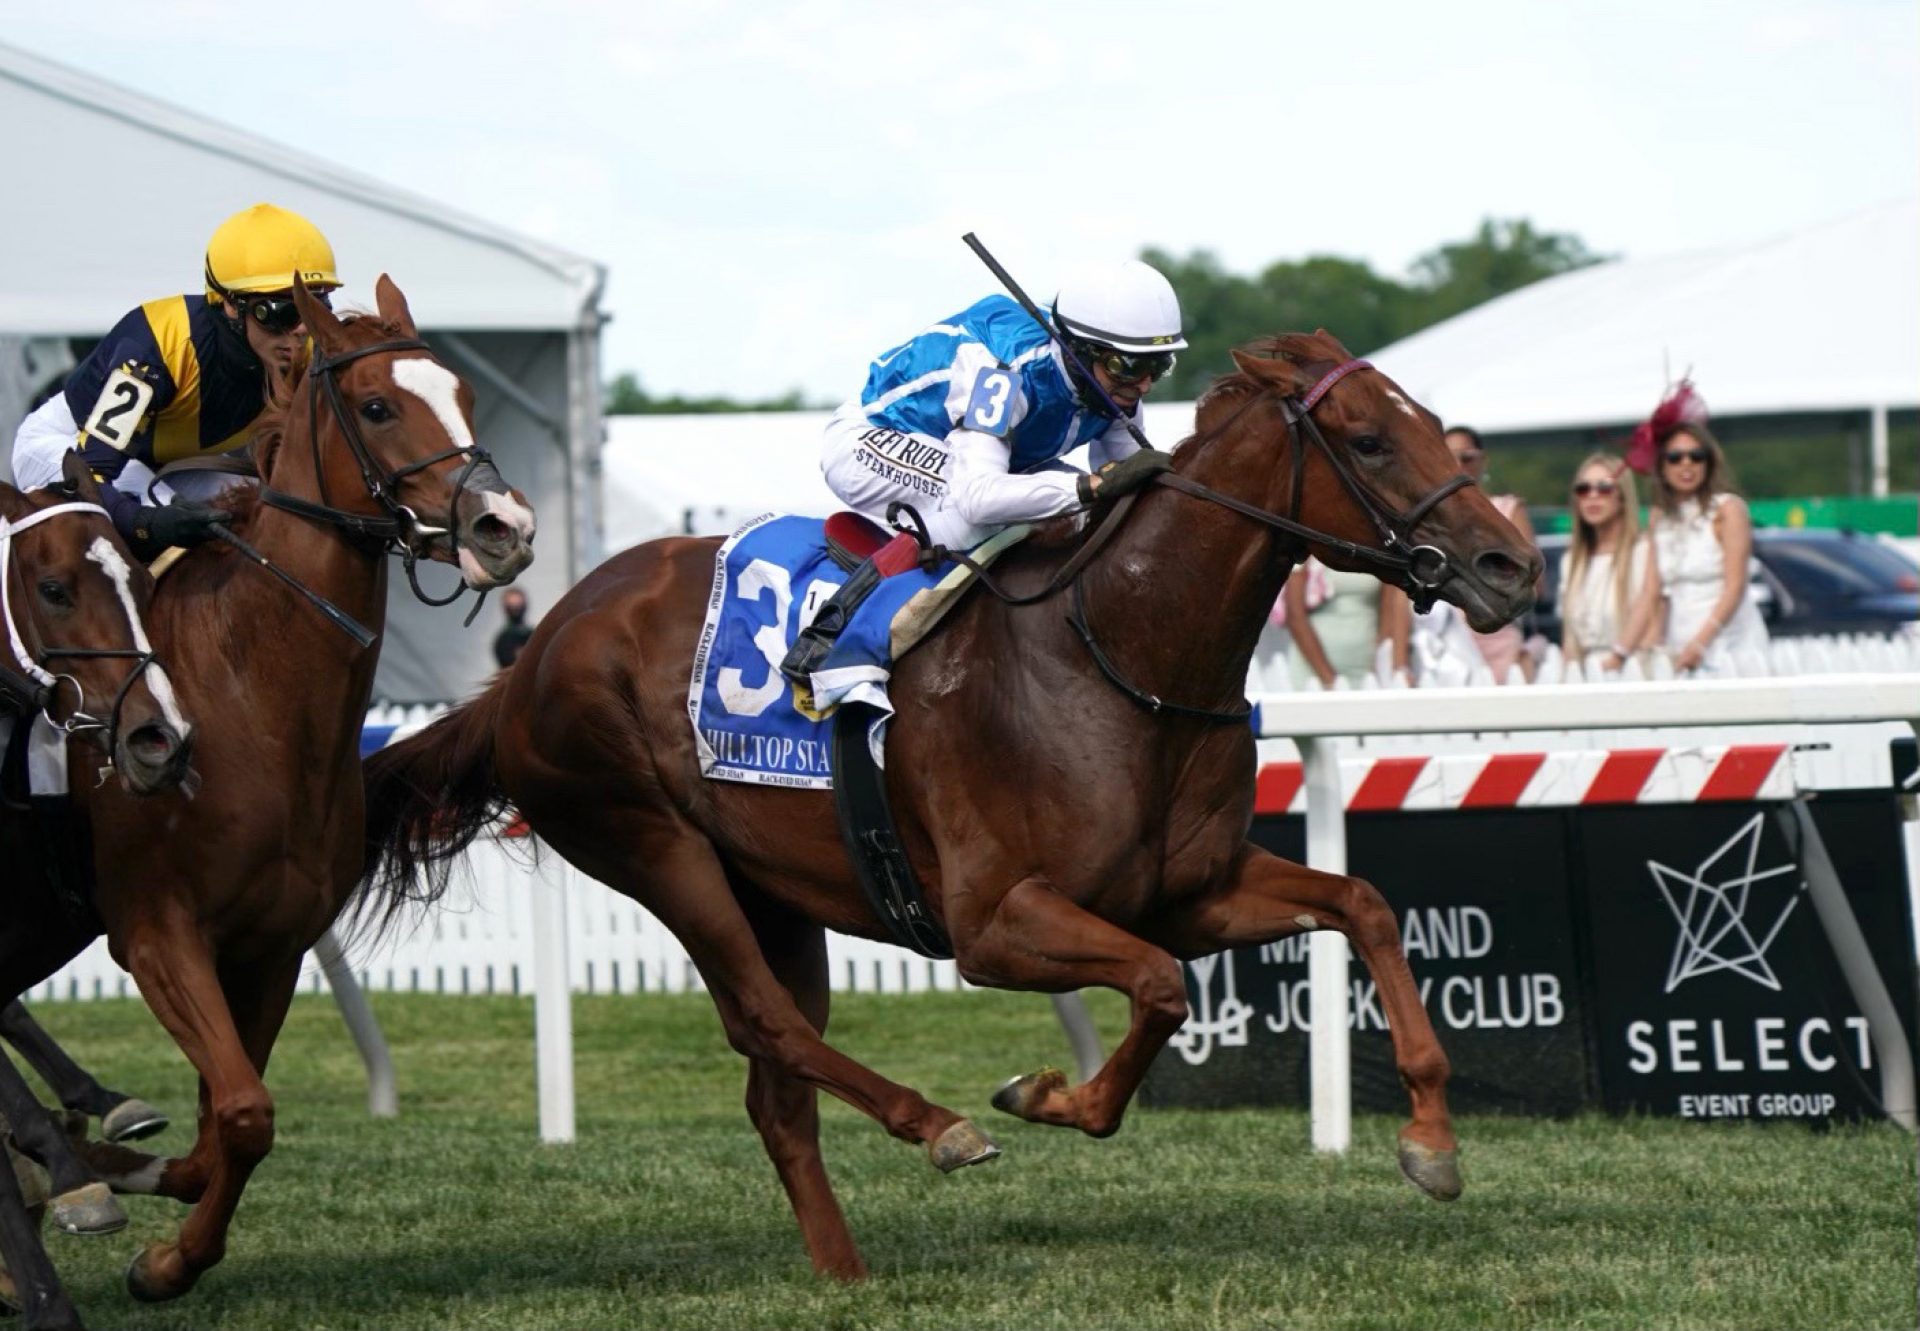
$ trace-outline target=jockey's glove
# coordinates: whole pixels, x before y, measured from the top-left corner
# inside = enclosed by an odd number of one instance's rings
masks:
[[[1113,500],[1144,487],[1151,482],[1152,477],[1171,468],[1172,460],[1170,453],[1144,448],[1121,460],[1107,465],[1098,472],[1099,485],[1097,490],[1092,487],[1093,476],[1082,476],[1077,483],[1079,497],[1083,505]]]
[[[155,553],[172,546],[193,546],[213,538],[215,527],[231,524],[232,514],[224,510],[186,501],[180,501],[164,506],[142,506],[137,512],[133,526],[136,541]]]

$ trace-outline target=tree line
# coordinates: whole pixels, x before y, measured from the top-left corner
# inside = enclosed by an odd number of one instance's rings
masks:
[[[1356,354],[1365,354],[1438,321],[1537,280],[1600,261],[1577,235],[1539,231],[1526,219],[1486,220],[1467,238],[1438,246],[1417,258],[1405,280],[1381,275],[1364,261],[1328,255],[1278,261],[1253,276],[1230,273],[1212,252],[1201,248],[1181,257],[1151,246],[1139,256],[1167,275],[1179,298],[1190,347],[1155,396],[1165,401],[1197,398],[1215,376],[1232,369],[1228,349],[1278,330],[1329,328]],[[650,395],[632,371],[619,374],[606,389],[605,410],[610,414],[682,414],[801,410],[816,406],[797,389],[775,398],[756,400]]]

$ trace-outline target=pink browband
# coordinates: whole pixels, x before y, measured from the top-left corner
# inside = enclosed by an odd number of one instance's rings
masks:
[[[1328,391],[1343,378],[1356,371],[1373,368],[1368,360],[1354,359],[1343,363],[1327,373],[1302,399],[1303,411],[1311,412]]]

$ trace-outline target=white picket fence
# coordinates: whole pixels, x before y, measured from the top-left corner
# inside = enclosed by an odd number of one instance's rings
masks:
[[[697,970],[670,931],[632,901],[587,878],[549,851],[535,864],[531,844],[525,839],[475,845],[460,868],[447,901],[435,912],[408,913],[383,941],[347,940],[350,961],[364,988],[450,994],[531,994],[534,894],[563,886],[568,910],[569,985],[576,993],[681,993],[702,987]],[[1909,673],[1920,690],[1920,635],[1891,638],[1782,639],[1773,643],[1767,659],[1741,662],[1743,675]],[[890,945],[829,934],[830,980],[838,990],[895,993],[965,988],[952,962],[935,962]],[[1602,733],[1590,729],[1553,738],[1536,731],[1524,737],[1483,730],[1462,733],[1379,736],[1353,742],[1371,754],[1497,749],[1512,742],[1580,748],[1601,747],[1671,742],[1675,732],[1624,729]],[[134,984],[98,940],[75,960],[26,995],[32,1002],[131,996]],[[368,713],[368,727],[397,727],[400,736],[426,723],[443,708],[378,706]],[[1269,656],[1249,672],[1250,697],[1285,690],[1286,666]],[[1585,676],[1550,653],[1537,683],[1582,683]],[[1292,755],[1290,740],[1262,739],[1262,760]],[[320,968],[310,957],[301,984],[316,993],[326,988]],[[1845,763],[1849,746],[1837,745],[1822,762]],[[1642,678],[1634,666],[1608,683]]]

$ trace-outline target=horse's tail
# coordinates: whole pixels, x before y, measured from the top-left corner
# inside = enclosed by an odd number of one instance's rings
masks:
[[[446,893],[454,860],[496,821],[507,805],[494,769],[494,730],[502,708],[507,675],[503,672],[481,695],[444,714],[418,733],[379,750],[363,761],[367,827],[362,882],[350,907],[354,921],[383,931],[409,902],[428,906]]]

